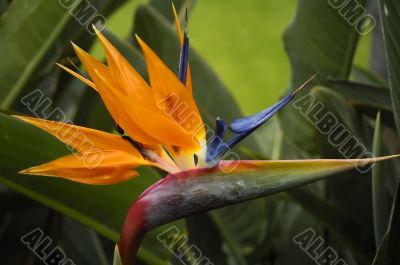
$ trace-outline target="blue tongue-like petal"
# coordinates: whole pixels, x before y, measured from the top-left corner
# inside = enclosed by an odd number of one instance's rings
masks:
[[[224,152],[221,147],[226,146],[228,150],[229,148],[223,143],[224,139],[224,135],[226,130],[226,124],[224,120],[218,117],[216,121],[216,127],[214,133],[207,146],[207,150],[206,157],[207,162],[211,162],[215,158],[219,156],[221,152]]]
[[[226,126],[224,121],[219,118],[217,119],[215,135],[211,140],[207,148],[207,152],[206,161],[209,162],[217,161],[222,155],[232,148],[237,144],[262,125],[269,119],[290,102],[300,90],[314,78],[315,78],[315,74],[300,87],[296,90],[283,98],[277,103],[270,107],[256,114],[247,117],[241,118],[235,120],[230,124],[230,128],[236,135],[224,143],[223,139],[224,135]]]
[[[294,98],[295,94],[291,94],[286,96],[276,104],[258,113],[248,117],[241,118],[236,120],[231,123],[230,128],[236,135],[232,137],[232,138],[225,142],[223,140],[226,127],[225,123],[222,119],[218,118],[216,122],[216,128],[215,133],[213,137],[207,147],[207,151],[206,160],[209,163],[218,161],[222,155],[232,148],[264,123],[286,105]]]
[[[277,103],[270,107],[256,114],[246,117],[240,118],[235,120],[230,124],[230,128],[233,132],[238,133],[242,133],[247,132],[247,131],[256,129],[264,123],[269,119],[281,109],[294,98],[294,94],[291,94],[286,96],[281,100]]]

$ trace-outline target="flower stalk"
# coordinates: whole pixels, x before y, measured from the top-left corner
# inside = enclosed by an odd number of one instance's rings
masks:
[[[216,166],[209,168],[198,168],[169,175],[154,184],[141,194],[129,210],[121,233],[121,237],[118,245],[120,250],[123,265],[133,265],[141,241],[146,232],[157,227],[189,216],[253,199],[281,192],[321,180],[340,172],[361,166],[366,166],[373,163],[398,157],[397,155],[377,158],[343,160],[327,159],[301,160],[261,160],[222,161]]]

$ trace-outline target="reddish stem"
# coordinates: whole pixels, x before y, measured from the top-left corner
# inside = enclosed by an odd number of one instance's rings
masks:
[[[146,231],[145,226],[145,204],[139,200],[134,203],[130,208],[126,217],[121,234],[118,246],[119,248],[121,259],[123,265],[133,265],[135,261],[136,255]]]

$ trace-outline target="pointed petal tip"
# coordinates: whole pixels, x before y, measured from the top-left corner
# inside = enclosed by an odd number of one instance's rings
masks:
[[[107,50],[108,48],[111,44],[101,31],[99,31],[93,24],[93,28],[95,32],[97,37],[105,49]]]
[[[11,116],[17,119],[27,122],[29,122],[30,118],[30,117],[19,115],[12,114]]]
[[[29,174],[29,170],[28,169],[24,169],[24,170],[19,171],[16,173],[21,174]]]
[[[73,42],[71,40],[71,46],[72,44],[73,48],[77,54],[79,51],[79,53],[84,52],[85,52],[83,49]]]
[[[142,50],[145,50],[146,48],[150,48],[144,40],[136,33],[135,34],[135,38],[136,38],[138,43]]]
[[[33,167],[32,167],[19,171],[18,174],[31,175],[41,175],[40,172],[41,171],[34,170],[38,167],[35,166]]]
[[[94,31],[95,31],[98,35],[99,31],[94,23],[93,25],[92,23],[92,27]]]
[[[396,154],[392,155],[384,156],[376,158],[371,158],[372,160],[379,161],[389,160],[391,159],[400,158],[400,154]]]
[[[314,74],[299,87],[293,92],[292,93],[293,97],[294,96],[305,88],[305,86],[309,84],[312,80],[316,78],[318,74]]]
[[[67,69],[69,70],[70,69],[65,66],[59,63],[56,63],[54,64],[64,70],[68,70]]]
[[[136,39],[139,43],[140,44],[144,42],[137,33],[134,33]]]
[[[40,119],[32,117],[25,116],[19,115],[10,115],[13,117],[23,122],[31,125],[35,125],[35,122]]]
[[[96,85],[91,81],[88,79],[84,77],[82,73],[80,74],[77,73],[65,66],[61,64],[57,63],[56,64],[56,65],[68,73],[72,75],[78,79],[82,81],[82,82],[91,87],[95,90],[97,91]],[[79,68],[75,65],[74,66],[79,72]]]
[[[92,24],[92,27],[95,32],[97,36],[102,35],[102,30],[104,30],[104,28],[101,30],[98,29],[95,24]]]
[[[395,155],[390,155],[377,157],[363,158],[346,159],[346,161],[347,161],[354,164],[361,163],[366,165],[369,164],[375,164],[373,163],[384,161],[393,159],[400,158],[400,154],[393,154]],[[325,159],[326,161],[330,160],[334,161],[338,161],[342,159]]]
[[[82,53],[83,52],[83,48],[82,50],[78,45],[71,41],[71,44],[76,54]]]

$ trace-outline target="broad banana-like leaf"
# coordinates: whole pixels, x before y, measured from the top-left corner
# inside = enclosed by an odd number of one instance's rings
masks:
[[[384,170],[381,165],[376,165],[372,171],[372,190],[374,226],[375,238],[376,246],[379,247],[387,227],[389,220],[388,197],[386,191],[386,184],[384,174]],[[381,126],[380,113],[378,113],[376,120],[375,126],[373,146],[373,153],[377,155],[381,154],[382,150],[381,143]]]
[[[396,265],[400,263],[400,258],[399,254],[400,246],[399,232],[400,214],[400,186],[399,184],[395,198],[393,202],[389,224],[381,244],[375,257],[372,265]]]
[[[46,1],[42,0],[26,1],[16,0],[8,9],[2,18],[0,24],[0,52],[3,62],[0,66],[1,73],[0,78],[2,82],[2,88],[0,92],[1,104],[2,108],[8,108],[18,96],[21,91],[35,69],[35,68],[45,56],[49,48],[61,32],[71,17],[67,9],[63,8],[57,1]]]
[[[372,108],[377,109],[381,109],[389,111],[393,111],[392,106],[390,95],[390,91],[388,87],[371,85],[360,83],[344,80],[331,80],[329,83],[331,88],[336,92],[337,92],[344,98],[353,106],[363,106]]]
[[[359,38],[359,34],[356,30],[355,26],[349,24],[346,20],[354,23],[355,17],[348,11],[351,6],[352,1],[327,1],[303,0],[298,2],[298,6],[295,18],[284,34],[285,48],[290,60],[292,71],[292,81],[289,89],[294,89],[299,86],[312,75],[317,74],[317,78],[313,81],[319,85],[327,85],[329,77],[344,79],[348,79],[352,65],[355,48]],[[312,155],[318,154],[319,149],[314,140],[314,129],[306,120],[292,105],[287,105],[289,106],[280,112],[281,125],[284,135],[296,146]],[[366,4],[366,0],[358,1],[358,8],[363,8]]]
[[[358,240],[355,240],[355,236],[362,237],[364,227],[345,212],[344,211],[327,200],[308,191],[306,189],[300,188],[301,189],[296,189],[287,193],[291,198],[297,202],[308,212],[320,222],[329,231],[333,238],[337,239],[340,246],[344,248],[348,247],[353,255],[365,262],[369,261],[363,252]]]
[[[391,101],[390,91],[388,87],[384,86],[369,85],[367,84],[343,80],[332,80],[329,87],[339,94],[345,99],[347,103],[354,107],[361,113],[375,119],[377,111],[381,111],[382,122],[394,128],[394,122],[393,109]]]
[[[393,105],[397,128],[398,135],[400,135],[400,119],[399,115],[400,107],[400,65],[399,61],[400,37],[400,31],[398,26],[400,22],[399,10],[400,8],[400,2],[395,0],[380,0],[381,11],[381,15],[383,23],[384,41],[385,39],[386,52],[388,60],[389,79],[389,83],[391,91]]]

